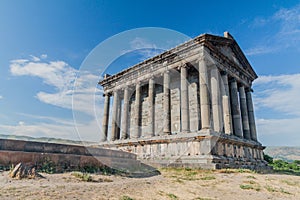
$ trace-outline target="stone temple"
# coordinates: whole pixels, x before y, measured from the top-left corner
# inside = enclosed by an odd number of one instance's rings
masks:
[[[225,32],[223,37],[208,34],[204,34],[152,58],[146,60],[114,75],[107,75],[98,83],[104,88],[104,112],[100,146],[105,148],[116,149],[137,154],[138,158],[144,162],[156,166],[192,167],[213,169],[224,168],[245,168],[258,169],[266,167],[266,163],[263,159],[263,152],[264,146],[258,142],[256,129],[251,86],[257,76],[237,43],[229,33]]]

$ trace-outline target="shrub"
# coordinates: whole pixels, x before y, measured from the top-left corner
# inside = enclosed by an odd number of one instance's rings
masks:
[[[268,162],[270,164],[274,163],[273,162],[273,158],[270,156],[266,154],[264,154],[264,160]]]

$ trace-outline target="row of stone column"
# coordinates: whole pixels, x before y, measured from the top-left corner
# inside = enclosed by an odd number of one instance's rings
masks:
[[[255,121],[251,92],[251,88],[244,89],[246,88],[242,85],[238,85],[236,80],[231,78],[230,83],[230,91],[231,105],[233,125],[234,134],[239,137],[252,140],[257,141],[257,137]]]
[[[251,93],[249,89],[245,91],[244,86],[240,85],[239,88],[235,79],[231,79],[229,85],[227,73],[221,73],[221,77],[224,88],[222,95],[220,89],[220,72],[215,65],[210,71],[210,76],[209,76],[207,63],[202,60],[198,62],[199,78],[200,104],[201,129],[212,129],[217,132],[223,131],[227,134],[231,134],[248,139],[257,140],[256,135],[255,123]],[[134,123],[129,135],[128,130],[129,121],[128,117],[129,107],[129,87],[124,88],[124,100],[122,113],[118,90],[113,92],[114,99],[112,111],[112,121],[111,136],[110,140],[121,139],[132,138],[154,136],[154,106],[155,84],[153,76],[148,82],[149,87],[148,91],[149,111],[149,135],[140,135],[141,132],[139,123],[141,115],[141,84],[137,83],[135,88]],[[180,66],[180,92],[181,132],[190,132],[189,106],[188,80],[187,65]],[[163,75],[163,111],[164,115],[163,128],[163,135],[167,135],[171,133],[170,87],[170,75],[169,71],[165,71]],[[102,140],[107,141],[110,97],[107,93],[105,96],[103,121],[102,128],[104,136]],[[120,134],[120,123],[123,131]]]

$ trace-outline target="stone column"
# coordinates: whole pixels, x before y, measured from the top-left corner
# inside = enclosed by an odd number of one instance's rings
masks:
[[[232,118],[233,122],[234,134],[235,135],[242,138],[243,136],[242,130],[241,119],[240,109],[238,95],[237,83],[235,79],[233,79],[230,84],[230,89],[231,97],[230,95],[231,100]]]
[[[140,117],[140,113],[141,101],[140,103],[141,97],[141,87],[140,82],[137,82],[136,87],[135,99],[135,103],[134,107],[135,105],[134,122],[134,127],[133,131],[134,130],[132,134],[131,133],[131,138],[138,138],[140,135],[140,130],[139,123]]]
[[[121,122],[122,108],[121,99],[119,96],[118,103],[118,107],[117,122],[118,127],[117,125],[117,131],[116,138],[117,140],[121,139],[121,134],[120,136],[121,132]]]
[[[246,96],[244,86],[240,86],[239,89],[240,103],[241,111],[242,123],[243,131],[243,135],[245,139],[251,139],[250,134],[249,122],[248,115],[248,111],[247,107]]]
[[[232,120],[231,111],[230,101],[229,92],[228,77],[226,72],[223,72],[222,74],[222,78],[224,89],[224,93],[222,97],[223,114],[224,128],[225,134],[233,134]]]
[[[163,86],[164,86],[163,90],[164,94],[163,98],[163,102],[164,120],[163,135],[167,135],[171,133],[170,113],[170,75],[169,71],[166,71],[164,74]]]
[[[148,95],[149,111],[149,136],[151,137],[155,135],[154,128],[155,127],[154,124],[155,124],[154,117],[155,116],[154,113],[154,97],[155,83],[153,78],[150,78],[149,81]]]
[[[219,83],[219,72],[218,68],[214,66],[212,70],[211,71],[211,93],[212,105],[213,123],[213,127],[214,131],[219,132],[221,132],[223,128],[222,125],[221,106],[221,99]]]
[[[210,101],[209,97],[208,78],[207,65],[204,59],[203,59],[199,61],[199,79],[200,97],[200,101],[201,119],[201,128],[204,129],[209,129],[211,128],[210,121]]]
[[[108,133],[108,129],[109,115],[110,98],[110,95],[108,94],[104,94],[105,99],[104,102],[103,120],[102,123],[102,131],[103,137],[102,135],[101,141],[103,142],[107,140]]]
[[[121,139],[125,139],[128,138],[128,120],[129,104],[129,90],[127,86],[124,90],[124,96],[123,111],[122,122],[122,126],[121,124],[122,130]]]
[[[113,141],[116,139],[118,130],[118,112],[119,104],[118,106],[119,102],[119,96],[118,91],[114,91],[113,96],[113,100],[112,117],[112,123],[111,136],[110,140]]]
[[[250,131],[250,135],[252,140],[257,141],[257,135],[256,130],[255,119],[253,105],[251,91],[251,89],[249,89],[248,91],[247,89],[246,95],[247,103],[248,113],[249,123]]]
[[[190,130],[189,110],[189,103],[188,90],[187,71],[187,66],[186,64],[182,66],[181,66],[180,70],[181,74],[181,86],[180,90],[181,104],[181,131],[184,132],[189,132]]]

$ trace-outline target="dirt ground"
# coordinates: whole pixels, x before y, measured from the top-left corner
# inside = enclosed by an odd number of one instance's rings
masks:
[[[260,174],[249,171],[233,170],[208,171],[202,170],[175,169],[160,169],[162,175],[145,178],[130,178],[112,175],[108,176],[92,174],[92,182],[88,182],[77,176],[73,173],[55,174],[41,174],[46,178],[34,179],[24,179],[20,180],[12,179],[8,176],[8,172],[0,172],[0,200],[23,199],[37,199],[41,200],[46,199],[86,199],[90,200],[97,199],[121,199],[125,200],[136,199],[190,199],[209,200],[213,199],[238,200],[281,199],[300,199],[300,176],[272,174]]]

